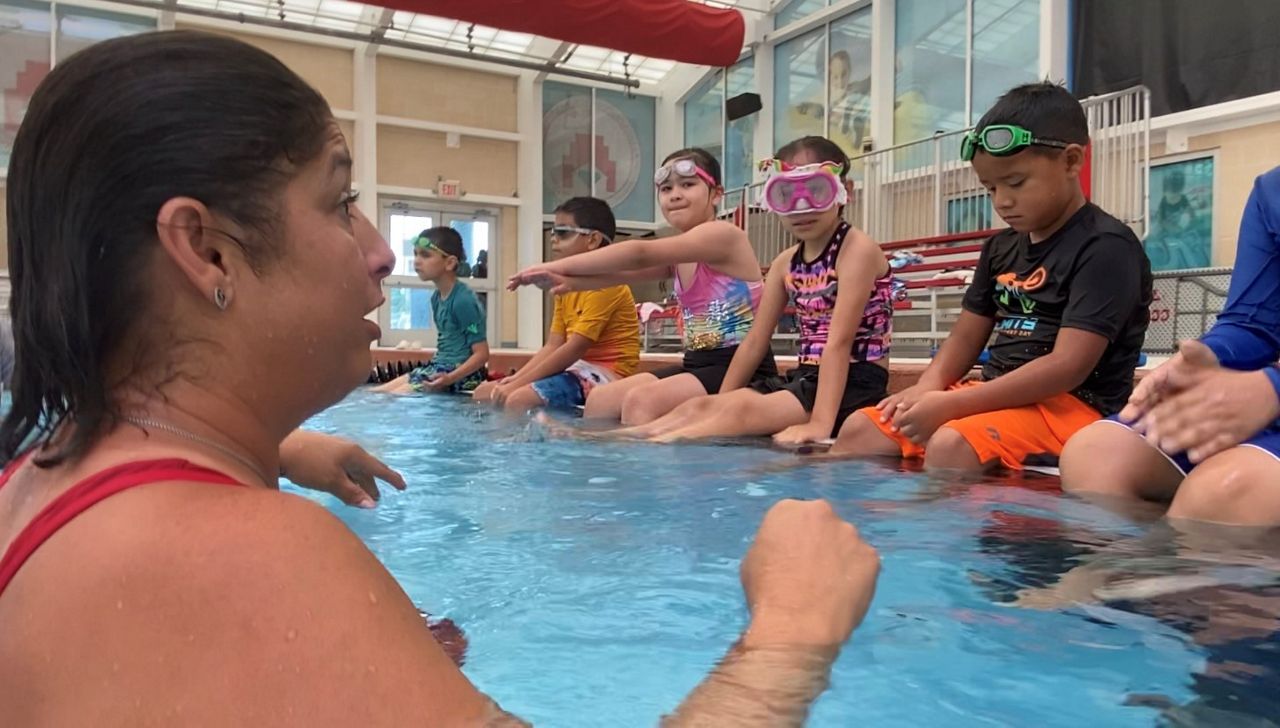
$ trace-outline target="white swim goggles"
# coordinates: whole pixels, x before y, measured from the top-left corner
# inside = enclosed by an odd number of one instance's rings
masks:
[[[654,179],[655,187],[661,187],[673,174],[679,177],[697,177],[703,180],[713,190],[720,186],[709,173],[699,167],[693,159],[681,158],[658,168],[655,172]]]

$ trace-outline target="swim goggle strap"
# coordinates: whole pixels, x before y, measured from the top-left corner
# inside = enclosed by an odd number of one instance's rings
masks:
[[[655,187],[660,187],[674,175],[680,177],[697,177],[704,181],[712,190],[716,189],[720,186],[709,173],[697,166],[696,162],[691,159],[685,158],[676,160],[659,168],[655,171],[654,180]]]
[[[435,244],[428,238],[424,236],[419,236],[414,240],[413,245],[414,250],[424,252],[434,250],[446,256],[452,255]]]
[[[1009,156],[1033,145],[1065,149],[1070,145],[1063,141],[1036,137],[1030,130],[1014,125],[990,125],[979,131],[971,130],[962,137],[961,146],[961,161],[970,162],[980,148],[993,156]]]
[[[782,215],[789,215],[822,212],[848,202],[848,192],[840,177],[840,166],[832,162],[824,162],[796,167],[776,159],[762,161],[760,169],[770,174],[761,189],[759,202],[769,211]]]

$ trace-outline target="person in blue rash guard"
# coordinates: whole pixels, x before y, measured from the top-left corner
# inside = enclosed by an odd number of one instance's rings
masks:
[[[1243,213],[1227,303],[1211,330],[1198,340],[1182,343],[1177,354],[1137,384],[1127,406],[1117,415],[1083,429],[1067,443],[1060,461],[1063,489],[1169,503],[1168,518],[1253,526],[1280,526],[1280,371],[1275,363],[1280,355],[1280,166],[1258,177]]]

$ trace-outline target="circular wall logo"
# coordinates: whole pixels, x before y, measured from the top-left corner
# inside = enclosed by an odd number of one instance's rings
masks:
[[[630,121],[622,111],[607,101],[597,98],[594,141],[591,134],[591,96],[581,95],[561,100],[544,113],[544,195],[558,202],[575,195],[590,194],[594,178],[594,194],[616,208],[632,193],[639,181],[641,149],[638,137]],[[593,171],[592,166],[592,150],[596,157]]]

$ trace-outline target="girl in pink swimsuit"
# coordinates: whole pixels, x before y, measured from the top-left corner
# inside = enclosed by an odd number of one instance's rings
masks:
[[[512,277],[511,286],[535,284],[562,290],[588,290],[621,283],[671,279],[683,321],[683,358],[680,365],[651,373],[642,373],[596,388],[587,399],[584,417],[621,420],[624,425],[641,425],[658,418],[688,399],[719,392],[733,357],[753,325],[764,285],[759,262],[744,231],[716,217],[716,206],[723,194],[718,161],[702,148],[688,148],[669,154],[655,175],[655,185],[664,217],[680,234],[654,240],[628,241],[576,256],[534,266]],[[752,371],[752,381],[768,379],[778,373],[770,350]]]

